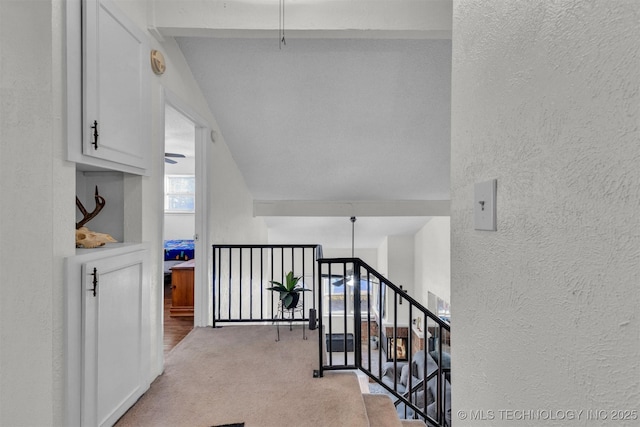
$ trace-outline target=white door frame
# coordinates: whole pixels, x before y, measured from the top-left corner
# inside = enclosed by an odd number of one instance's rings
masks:
[[[209,206],[207,186],[208,186],[208,173],[207,163],[211,131],[206,121],[185,102],[169,90],[164,87],[162,99],[163,118],[166,104],[170,105],[179,112],[191,120],[195,125],[195,159],[196,193],[195,218],[195,246],[196,260],[194,272],[194,326],[204,326],[211,325],[210,316],[211,298],[208,280],[210,276],[212,255],[207,244],[208,238],[208,230]],[[162,312],[162,300],[159,307]],[[164,134],[164,119],[162,125]]]

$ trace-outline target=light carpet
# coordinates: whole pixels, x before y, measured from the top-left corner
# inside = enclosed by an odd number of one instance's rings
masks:
[[[164,373],[154,381],[150,389],[117,423],[117,427],[140,426],[209,426],[244,422],[246,427],[297,426],[301,427],[332,426],[368,427],[369,423],[356,374],[349,372],[326,372],[324,378],[313,378],[313,370],[318,368],[318,331],[307,331],[308,340],[303,340],[301,329],[280,328],[281,341],[277,342],[275,326],[226,326],[222,328],[196,328],[167,355]]]

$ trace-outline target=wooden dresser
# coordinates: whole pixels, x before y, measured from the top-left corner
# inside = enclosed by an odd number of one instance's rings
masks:
[[[170,317],[194,316],[194,274],[195,260],[193,259],[183,263],[177,264],[171,268],[172,276],[172,303],[170,309]]]

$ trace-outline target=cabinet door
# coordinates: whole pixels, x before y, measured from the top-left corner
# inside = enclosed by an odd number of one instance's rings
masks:
[[[86,0],[83,4],[83,47],[83,124],[82,147],[84,155],[146,170],[149,166],[150,130],[150,120],[149,49],[145,34],[109,0]]]
[[[172,275],[172,305],[170,309],[170,316],[174,317],[179,316],[194,316],[194,268],[173,268]]]
[[[138,251],[84,263],[82,267],[83,288],[82,335],[83,350],[82,354],[83,376],[81,425],[94,426],[112,426],[126,411],[148,388],[149,378],[148,369],[144,363],[144,356],[149,354],[148,313],[149,290],[145,283],[144,265],[145,251]]]

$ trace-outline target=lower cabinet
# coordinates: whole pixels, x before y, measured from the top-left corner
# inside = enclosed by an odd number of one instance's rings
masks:
[[[93,426],[112,426],[150,386],[150,318],[149,307],[150,295],[148,279],[148,250],[145,245],[124,245],[110,250],[106,249],[75,256],[67,260],[68,287],[67,298],[67,338],[67,348],[69,353],[68,380],[68,425]]]

